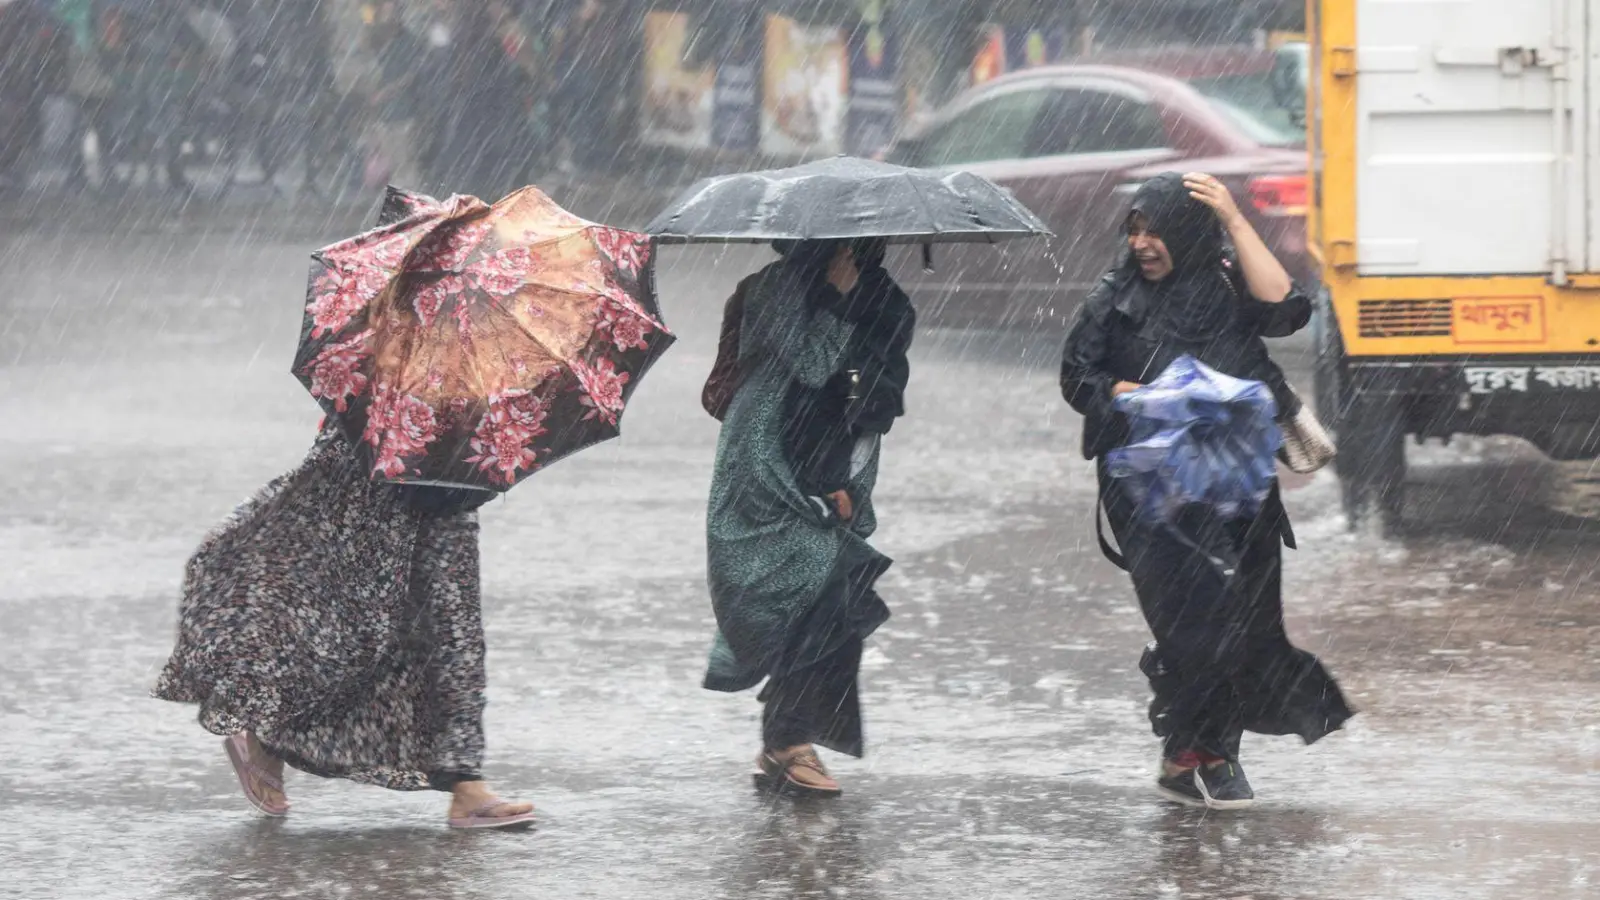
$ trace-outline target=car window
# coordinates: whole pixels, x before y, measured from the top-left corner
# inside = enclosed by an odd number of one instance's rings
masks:
[[[1305,134],[1292,118],[1282,115],[1272,115],[1267,117],[1219,98],[1207,98],[1210,105],[1231,121],[1245,136],[1264,146],[1290,148],[1304,145]]]
[[[1150,104],[1119,94],[1099,90],[1071,89],[1053,90],[1030,142],[1030,156],[1040,156],[1109,152],[1165,148],[1169,146],[1168,136],[1158,110]]]
[[[1028,139],[1047,96],[1043,90],[1010,92],[981,102],[952,118],[926,140],[919,164],[929,166],[947,166],[1023,157],[1027,155]]]
[[[1252,75],[1239,75],[1190,80],[1189,84],[1253,140],[1268,146],[1293,146],[1305,141],[1301,125],[1304,102],[1302,90],[1297,83],[1300,76],[1290,70]]]

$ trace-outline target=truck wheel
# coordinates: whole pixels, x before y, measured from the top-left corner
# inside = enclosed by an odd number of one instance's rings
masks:
[[[1317,418],[1337,441],[1344,412],[1348,403],[1344,353],[1342,341],[1326,289],[1318,295],[1311,324],[1313,345],[1316,356],[1313,372],[1314,401]]]
[[[1342,505],[1351,529],[1370,529],[1385,537],[1396,535],[1402,526],[1406,466],[1405,447],[1405,425],[1401,398],[1356,391],[1345,409],[1345,422],[1338,438],[1339,453],[1335,465],[1341,481]]]
[[[1550,495],[1550,505],[1553,510],[1574,517],[1600,521],[1600,464],[1591,458],[1584,460],[1555,462],[1553,483]]]
[[[1406,465],[1404,407],[1400,397],[1369,390],[1360,390],[1352,383],[1340,332],[1326,290],[1319,296],[1313,324],[1313,338],[1317,356],[1314,372],[1314,393],[1318,416],[1335,440],[1338,450],[1334,468],[1341,482],[1341,504],[1351,530],[1369,528],[1386,537],[1397,533],[1401,526]]]

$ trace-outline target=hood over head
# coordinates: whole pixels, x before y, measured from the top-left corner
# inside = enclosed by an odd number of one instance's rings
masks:
[[[1218,260],[1223,248],[1223,231],[1215,211],[1191,196],[1179,173],[1167,172],[1147,180],[1135,193],[1128,220],[1130,224],[1134,214],[1144,215],[1150,233],[1162,240],[1172,258],[1175,273],[1184,273],[1206,268]]]
[[[850,246],[858,266],[863,271],[881,266],[886,254],[888,243],[884,238],[861,238],[851,240],[835,239],[807,240],[777,240],[770,242],[773,249],[792,264],[825,268],[831,261],[839,246]]]

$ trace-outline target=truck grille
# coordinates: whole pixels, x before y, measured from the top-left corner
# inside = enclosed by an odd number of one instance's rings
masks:
[[[1449,298],[1423,300],[1363,300],[1359,302],[1358,315],[1359,335],[1368,338],[1450,336],[1452,332],[1452,302]]]

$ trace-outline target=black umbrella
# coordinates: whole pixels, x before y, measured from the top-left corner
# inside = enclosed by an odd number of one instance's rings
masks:
[[[838,157],[789,168],[715,177],[699,181],[644,229],[661,243],[732,242],[764,243],[776,240],[816,240],[876,237],[895,243],[996,242],[1008,239],[1052,234],[1046,225],[1008,192],[988,180],[970,173],[915,169],[850,157]]]

